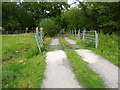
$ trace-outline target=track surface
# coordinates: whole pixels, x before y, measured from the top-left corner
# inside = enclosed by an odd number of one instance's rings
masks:
[[[47,53],[46,56],[46,65],[45,78],[44,80],[41,88],[80,88],[83,86],[80,86],[76,80],[74,75],[72,71],[71,70],[70,63],[69,65],[69,60],[68,60],[65,52],[61,50],[55,50],[57,51],[52,51]],[[52,40],[50,45],[59,45],[59,41],[58,36]]]

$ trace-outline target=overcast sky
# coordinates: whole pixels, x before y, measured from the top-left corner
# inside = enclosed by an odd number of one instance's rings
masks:
[[[77,0],[68,0],[68,4],[71,4]],[[76,4],[73,4],[72,7],[75,7],[76,6]],[[79,0],[79,1],[83,1],[83,0]],[[79,4],[77,3],[77,4]]]

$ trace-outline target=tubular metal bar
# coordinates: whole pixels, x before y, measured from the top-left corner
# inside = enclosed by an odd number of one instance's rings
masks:
[[[97,41],[85,39],[86,41],[95,42]]]
[[[96,36],[94,35],[84,34],[86,35],[84,36]]]
[[[95,38],[86,37],[84,37],[88,39],[97,40]]]
[[[84,31],[87,32],[96,32],[94,31]],[[81,32],[83,32],[82,30]]]

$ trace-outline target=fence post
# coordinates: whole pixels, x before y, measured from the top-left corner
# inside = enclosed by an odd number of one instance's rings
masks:
[[[17,34],[17,30],[15,30],[15,34]]]
[[[8,31],[6,31],[6,34],[8,34]]]
[[[80,28],[78,32],[78,36],[80,39]]]
[[[84,41],[85,37],[85,30],[83,30],[83,38],[82,38]]]
[[[38,48],[41,53],[41,48],[40,47],[38,37],[39,39],[39,33],[38,35],[39,31],[38,33],[38,27],[36,27],[36,31],[35,35]]]
[[[76,36],[76,28],[75,30],[75,38]]]
[[[73,30],[72,31],[72,35],[74,35]]]
[[[96,42],[95,47],[98,48],[98,34],[95,30],[95,36]]]
[[[36,33],[38,33],[38,27],[36,27]]]
[[[40,40],[41,38],[40,42],[41,48],[43,45],[43,28],[40,28]]]

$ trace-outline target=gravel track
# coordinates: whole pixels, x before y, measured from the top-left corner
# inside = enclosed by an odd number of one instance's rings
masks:
[[[76,42],[65,35],[64,34],[64,39],[70,44],[76,44]]]
[[[59,33],[55,38],[51,40],[50,45],[60,45],[59,40]]]
[[[90,64],[87,65],[94,70],[92,71],[94,71],[99,74],[100,74],[100,75],[103,79],[108,88],[118,88],[118,67],[114,65],[107,60],[98,55],[94,53],[92,52],[94,51],[83,49],[76,50],[77,53],[81,56],[82,56],[82,59]]]
[[[81,88],[83,87],[79,85],[75,78],[75,76],[71,70],[72,70],[69,63],[69,60],[68,60],[65,52],[61,50],[57,50],[55,51],[47,52],[46,57],[46,64],[45,79],[43,81],[41,89],[42,88]],[[59,40],[58,36],[52,40],[50,45],[59,45]]]
[[[99,74],[101,74],[99,75],[103,78],[104,84],[105,82],[106,87],[111,88],[118,88],[118,67],[114,65],[107,60],[96,54],[92,51],[91,50],[79,49],[80,50],[75,50],[81,57],[82,55],[82,59],[90,64],[87,65],[94,71]],[[67,42],[71,44],[72,43],[73,45],[74,43],[75,45],[74,40],[71,40],[66,36],[64,37]]]

